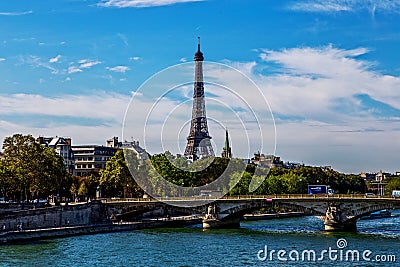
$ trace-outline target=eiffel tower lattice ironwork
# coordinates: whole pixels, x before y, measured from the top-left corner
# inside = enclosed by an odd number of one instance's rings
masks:
[[[198,49],[194,56],[195,66],[195,75],[194,86],[193,103],[191,125],[189,135],[187,138],[187,144],[185,150],[184,155],[187,159],[195,161],[196,160],[207,157],[214,157],[214,152],[211,143],[211,136],[209,135],[206,115],[205,102],[204,92],[203,71],[202,64],[204,59],[203,54],[200,50],[200,37],[198,37]]]

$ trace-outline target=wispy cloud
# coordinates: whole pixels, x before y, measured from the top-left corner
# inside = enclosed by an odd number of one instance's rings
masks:
[[[298,11],[315,12],[331,12],[348,11],[352,10],[352,7],[344,3],[339,3],[343,1],[325,1],[313,0],[315,1],[302,2],[298,2],[294,4],[290,7],[290,9]]]
[[[289,9],[297,11],[314,12],[340,12],[344,11],[346,12],[350,11],[355,12],[361,10],[366,10],[373,14],[378,11],[389,13],[400,13],[400,0],[371,0],[367,1],[363,0],[305,0],[293,2],[289,7]]]
[[[0,58],[0,62],[5,61],[7,59],[3,58]]]
[[[34,94],[22,94],[0,95],[0,112],[2,115],[0,119],[0,139],[17,132],[22,133],[31,134],[35,136],[42,135],[67,135],[72,137],[74,144],[103,144],[107,138],[118,134],[124,114],[125,109],[130,99],[130,95],[124,95],[99,91],[94,91],[93,94],[81,95],[60,95],[56,97],[50,97]],[[106,107],[115,107],[111,109],[98,109],[99,105]]]
[[[31,14],[34,12],[30,10],[30,11],[14,12],[0,12],[0,15],[5,16],[18,16]]]
[[[125,46],[129,46],[128,40],[126,36],[124,34],[118,33],[117,35],[122,41],[125,45]]]
[[[58,74],[59,72],[59,70],[52,66],[47,60],[45,61],[38,56],[34,55],[29,55],[27,56],[19,56],[20,65],[21,64],[26,64],[34,68],[42,67],[43,68],[50,69],[52,74]]]
[[[122,120],[123,111],[99,110],[96,112],[91,112],[91,110],[95,110],[99,104],[106,106],[124,107],[126,106],[129,101],[129,96],[111,93],[111,94],[99,91],[89,95],[62,95],[55,97],[50,97],[34,94],[22,94],[0,95],[0,113],[4,115],[31,114],[42,115],[65,116],[70,116],[77,117],[84,116],[92,118],[99,118],[103,117],[109,119],[115,119]],[[46,105],[45,109],[41,108]]]
[[[357,171],[362,166],[377,166],[374,162],[374,156],[368,156],[371,146],[381,153],[395,157],[395,152],[391,143],[382,140],[391,140],[398,134],[396,129],[400,124],[400,97],[398,93],[400,86],[400,76],[383,74],[375,69],[374,63],[362,60],[358,57],[369,53],[368,49],[362,47],[353,49],[342,49],[329,45],[324,47],[307,47],[276,50],[264,50],[260,55],[263,62],[258,62],[252,69],[242,68],[242,70],[258,84],[266,96],[276,117],[278,140],[281,153],[299,159],[318,164],[323,164],[329,162],[340,165],[348,171]],[[397,165],[392,161],[384,166],[392,167]],[[380,131],[365,131],[372,128]],[[268,69],[268,75],[261,74]],[[351,158],[351,164],[345,162]]]
[[[182,57],[179,61],[183,63],[187,62],[187,59],[184,57]]]
[[[61,55],[57,55],[56,57],[52,58],[49,59],[49,63],[57,63],[61,57]]]
[[[203,0],[104,0],[97,4],[100,6],[107,7],[128,8],[141,8],[159,6],[164,6],[171,5],[179,3],[198,2],[205,1]]]
[[[79,65],[80,63],[79,68],[81,69],[90,68],[96,65],[101,64],[101,61],[85,59],[78,61]]]
[[[264,76],[260,81],[268,88],[276,87],[277,91],[271,96],[275,111],[284,114],[296,115],[324,121],[346,117],[358,117],[363,114],[371,117],[373,113],[360,109],[354,109],[352,113],[342,114],[337,108],[337,99],[348,99],[353,107],[360,107],[360,103],[354,96],[361,94],[367,94],[373,99],[387,104],[400,110],[398,90],[400,83],[400,77],[385,75],[374,70],[371,62],[360,60],[358,56],[368,53],[368,49],[360,48],[347,50],[339,49],[330,45],[325,47],[315,48],[310,47],[286,49],[279,51],[265,51],[259,55],[267,64],[274,63],[280,66],[276,73],[270,76]],[[314,103],[311,105],[304,105],[304,103]]]
[[[76,66],[69,66],[68,68],[68,72],[69,74],[83,72],[83,71]]]
[[[136,56],[129,58],[131,61],[136,61],[140,60],[140,57]]]
[[[103,62],[97,60],[83,59],[78,61],[79,66],[74,65],[74,63],[71,63],[71,66],[68,67],[68,72],[69,74],[83,72],[83,69],[88,69]]]
[[[130,68],[126,66],[116,66],[114,67],[107,67],[108,70],[121,73],[125,73],[126,71],[130,70]]]

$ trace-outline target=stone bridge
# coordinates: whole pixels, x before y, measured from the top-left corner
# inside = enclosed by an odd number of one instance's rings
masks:
[[[157,200],[151,199],[138,199],[111,201],[103,202],[107,205],[108,215],[112,214],[121,219],[138,218],[144,214],[158,211],[159,215],[188,214],[197,214],[203,217],[203,228],[222,228],[239,227],[242,216],[253,211],[273,206],[278,206],[316,216],[324,221],[326,231],[355,231],[358,219],[373,212],[385,209],[400,209],[400,199],[388,197],[372,197],[368,198],[363,195],[335,195],[331,196],[325,195],[273,195],[271,196],[234,196],[215,199],[195,198],[185,199],[181,198],[173,199],[170,198]]]

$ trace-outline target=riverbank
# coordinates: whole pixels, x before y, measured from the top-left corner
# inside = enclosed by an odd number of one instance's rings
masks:
[[[185,218],[187,217],[178,219],[174,218],[166,219],[156,219],[138,222],[123,222],[108,224],[88,225],[76,226],[58,227],[37,229],[33,229],[18,231],[11,231],[0,233],[0,244],[5,244],[27,242],[46,239],[57,238],[81,235],[116,232],[136,230],[169,227],[167,228],[182,227],[194,224],[201,223],[201,219],[197,218]]]

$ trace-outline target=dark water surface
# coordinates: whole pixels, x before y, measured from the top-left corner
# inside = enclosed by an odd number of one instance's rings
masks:
[[[241,229],[229,230],[210,230],[204,231],[198,226],[176,229],[157,229],[115,233],[91,235],[49,240],[32,243],[0,246],[0,266],[400,266],[400,212],[396,211],[391,218],[358,221],[358,233],[328,233],[323,231],[323,222],[314,217],[291,218],[276,220],[249,222],[241,223]],[[349,253],[346,261],[346,253],[359,252],[359,259]],[[281,254],[281,260],[277,256],[279,250],[283,250],[287,254]],[[307,253],[312,250],[316,253],[315,259]],[[387,261],[377,263],[376,256]],[[367,250],[368,256],[365,260],[362,255]],[[267,246],[267,255],[265,259],[265,246]],[[270,257],[271,249],[276,251]],[[343,239],[338,245],[338,239]],[[321,255],[324,250],[328,252]]]

